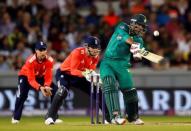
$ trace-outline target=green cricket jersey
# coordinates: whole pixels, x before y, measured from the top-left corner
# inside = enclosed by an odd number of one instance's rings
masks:
[[[126,23],[122,22],[120,22],[115,29],[115,31],[112,36],[109,42],[105,52],[104,57],[106,59],[118,59],[127,61],[127,63],[130,63],[131,52],[130,51],[130,44],[129,46],[126,42],[127,39],[131,37],[134,41],[135,42],[140,43],[140,47],[143,48],[143,43],[144,45],[143,39],[139,36],[130,36],[129,33],[129,27]]]

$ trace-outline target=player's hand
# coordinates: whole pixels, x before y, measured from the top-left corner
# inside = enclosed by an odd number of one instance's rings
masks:
[[[130,51],[132,54],[136,54],[140,52],[138,51],[142,50],[140,48],[140,44],[135,42],[131,45],[130,50]]]
[[[133,54],[134,61],[135,60],[141,60],[142,58],[141,54],[139,53],[135,53],[137,54]]]
[[[140,44],[138,43],[133,43],[131,46],[130,51],[133,55],[133,57],[135,60],[139,60],[143,58],[142,57],[140,53],[141,49],[140,48]]]
[[[91,80],[92,70],[86,69],[86,70],[82,72],[82,74],[86,79],[86,80],[90,82]]]
[[[46,91],[44,86],[40,86],[40,89],[43,95],[43,96],[48,97],[49,96],[47,92]]]
[[[45,86],[45,90],[48,96],[51,96],[52,94],[51,89],[52,91],[52,88],[48,86]]]
[[[82,74],[85,78],[89,73],[90,75],[92,71],[88,69],[86,69],[86,70],[82,72]]]

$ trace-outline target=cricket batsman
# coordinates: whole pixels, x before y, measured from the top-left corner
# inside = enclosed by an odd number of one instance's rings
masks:
[[[63,101],[66,97],[71,86],[75,88],[77,88],[84,92],[90,96],[90,89],[91,85],[90,80],[91,75],[96,75],[98,74],[94,71],[96,68],[97,64],[99,60],[99,55],[101,50],[100,41],[97,37],[92,36],[88,36],[84,41],[83,44],[85,44],[85,47],[81,47],[74,49],[61,65],[59,69],[57,70],[56,75],[56,79],[58,87],[58,89],[54,97],[51,105],[45,118],[45,124],[47,125],[54,124],[56,115]],[[108,118],[109,120],[109,114],[107,108],[106,111],[106,119]],[[101,102],[99,106],[101,110]],[[101,101],[101,94],[99,100]]]
[[[127,117],[128,115],[127,120],[137,125],[141,125],[145,123],[139,118],[138,109],[138,98],[136,89],[133,86],[132,75],[129,69],[131,66],[130,59],[133,54],[133,59],[141,59],[141,54],[140,56],[139,52],[143,46],[144,42],[143,41],[142,36],[145,32],[146,31],[147,21],[146,17],[142,14],[137,14],[130,19],[130,23],[128,24],[124,22],[120,22],[116,28],[110,40],[105,52],[103,60],[101,63],[100,70],[101,79],[103,84],[103,89],[107,106],[110,114],[110,118],[112,122],[121,125],[125,123],[127,119],[121,118],[119,102],[118,90],[120,90],[123,94],[124,101],[126,109]],[[118,83],[118,86],[116,86],[116,83]]]
[[[40,41],[36,43],[35,48],[35,54],[31,55],[26,61],[26,62],[23,66],[18,74],[18,89],[16,97],[15,107],[12,118],[12,123],[15,124],[19,123],[22,113],[24,103],[28,96],[28,93],[30,89],[33,89],[37,91],[41,90],[40,91],[42,92],[43,96],[48,97],[50,96],[53,97],[57,89],[57,88],[52,82],[52,73],[53,65],[54,61],[53,58],[47,55],[47,47],[46,43]]]

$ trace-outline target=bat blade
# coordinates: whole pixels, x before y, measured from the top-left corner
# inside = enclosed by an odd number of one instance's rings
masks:
[[[162,62],[164,59],[165,58],[161,56],[148,51],[144,49],[139,51],[141,52],[140,53],[142,57],[152,62],[157,63],[157,64]]]

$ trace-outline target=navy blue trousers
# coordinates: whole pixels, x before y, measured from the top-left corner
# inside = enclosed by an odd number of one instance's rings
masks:
[[[69,91],[70,87],[73,87],[81,90],[87,94],[89,95],[90,93],[90,86],[91,86],[90,82],[85,79],[87,78],[81,77],[70,75],[65,72],[61,72],[59,68],[56,73],[56,79],[58,88],[59,87],[66,87]]]
[[[18,79],[18,89],[16,98],[15,107],[13,114],[13,118],[17,120],[20,120],[21,118],[24,102],[25,102],[28,96],[28,93],[30,89],[34,89],[33,90],[35,89],[30,85],[26,76],[19,76]],[[51,84],[52,90],[52,92],[51,101],[54,96],[57,90],[57,86],[53,83]],[[36,80],[39,84],[43,85],[44,83],[44,78],[36,78]]]
[[[81,77],[70,75],[65,72],[60,71],[60,69],[58,69],[56,73],[56,79],[58,88],[63,88],[61,87],[67,88],[68,91],[71,86],[80,90],[87,94],[89,97],[90,95],[91,83],[88,81],[87,81],[85,77]],[[101,106],[102,107],[101,101],[102,103],[102,90],[100,90],[99,100],[100,102],[99,101],[99,106],[102,110]],[[106,110],[105,108],[106,114],[109,114],[107,108],[105,104]],[[94,88],[94,92],[95,94],[96,92],[96,88]],[[94,94],[94,100],[96,99],[96,95]]]

